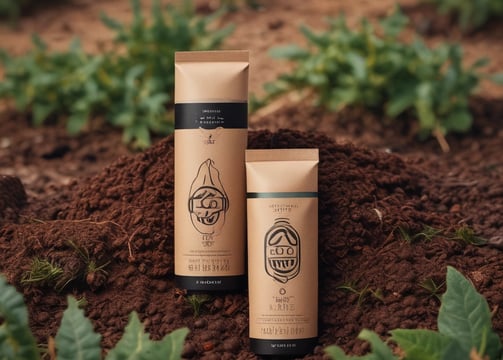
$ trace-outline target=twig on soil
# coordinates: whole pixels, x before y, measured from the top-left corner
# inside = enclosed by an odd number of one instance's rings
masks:
[[[435,137],[441,148],[444,153],[446,153],[450,151],[450,147],[446,139],[444,134],[437,128],[432,131],[433,136]]]
[[[132,248],[131,243],[134,237],[140,229],[140,227],[138,227],[130,236],[128,239],[127,243],[128,247],[129,255],[128,260],[131,262],[135,260],[135,259]]]

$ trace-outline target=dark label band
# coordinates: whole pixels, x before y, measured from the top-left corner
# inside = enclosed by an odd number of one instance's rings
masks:
[[[317,198],[319,193],[315,192],[248,192],[247,194],[247,198],[251,199],[256,198]]]
[[[213,277],[197,276],[179,276],[175,275],[175,281],[177,282],[178,286],[184,289],[195,291],[230,291],[241,290],[247,287],[246,277],[244,275],[234,276],[217,276]]]
[[[196,129],[200,128],[209,129],[215,129],[219,127],[230,129],[245,129],[248,127],[247,114],[247,102],[243,103],[183,103],[175,104],[175,129]]]
[[[296,339],[290,340],[274,340],[250,338],[250,350],[256,354],[284,356],[289,355],[304,355],[312,352],[317,343],[317,338]]]

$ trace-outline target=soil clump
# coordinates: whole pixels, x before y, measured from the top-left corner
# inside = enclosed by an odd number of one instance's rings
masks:
[[[0,229],[0,270],[24,295],[30,311],[30,323],[39,341],[47,343],[47,336],[54,336],[66,304],[66,294],[86,300],[86,314],[103,337],[103,348],[110,349],[120,339],[130,311],[138,312],[152,338],[157,339],[182,326],[190,328],[184,351],[185,358],[256,358],[248,350],[247,291],[229,294],[215,294],[202,307],[200,316],[195,318],[182,290],[177,288],[173,278],[173,137],[169,136],[141,154],[122,157],[93,176],[62,186],[57,197],[46,201],[29,201],[10,217]],[[405,161],[401,156],[340,143],[320,133],[289,130],[256,130],[249,133],[249,148],[320,148],[319,187],[320,294],[319,321],[320,335],[319,346],[305,358],[322,359],[324,346],[336,344],[353,354],[363,354],[369,346],[355,338],[361,329],[368,328],[384,337],[394,328],[436,328],[439,300],[421,285],[429,280],[442,285],[448,264],[469,276],[494,310],[503,302],[503,268],[500,250],[493,246],[475,246],[449,235],[461,227],[458,212],[453,211],[449,199],[436,195],[440,187],[457,191],[455,187],[425,172],[420,165]],[[34,286],[21,281],[35,258],[45,259],[64,268],[72,276],[63,286]],[[103,269],[90,279],[84,268],[85,258]],[[494,326],[499,335],[503,334],[503,314],[495,311]],[[430,238],[414,236],[424,231],[426,225],[443,232]],[[24,203],[23,195],[10,203]]]

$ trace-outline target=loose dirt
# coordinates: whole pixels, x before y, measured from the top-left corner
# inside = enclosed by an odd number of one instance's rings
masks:
[[[320,260],[319,345],[304,359],[323,359],[323,347],[335,343],[351,354],[364,354],[369,346],[355,338],[362,328],[372,329],[385,339],[388,331],[398,327],[435,329],[440,300],[422,286],[427,281],[443,284],[448,264],[463,272],[486,298],[493,313],[493,326],[503,337],[503,252],[503,163],[501,156],[503,141],[503,105],[500,90],[484,84],[481,95],[471,100],[475,121],[472,133],[462,136],[447,136],[451,151],[443,154],[435,140],[420,142],[414,137],[411,122],[389,123],[378,114],[350,108],[334,114],[292,102],[271,113],[250,118],[249,148],[316,147],[320,149],[319,187],[320,191],[319,220]],[[136,310],[154,340],[184,325],[190,328],[183,357],[193,359],[257,359],[248,349],[248,307],[246,291],[214,294],[202,307],[200,316],[194,317],[193,310],[173,281],[173,137],[158,139],[150,149],[136,154],[122,144],[119,131],[110,128],[92,129],[77,137],[69,137],[60,124],[38,129],[31,128],[27,118],[6,110],[0,116],[0,271],[23,293],[29,309],[30,325],[42,344],[56,333],[69,294],[86,300],[85,312],[102,336],[105,351],[118,342],[131,311]],[[257,12],[246,8],[225,18],[239,26],[227,44],[229,48],[252,48],[252,90],[259,93],[261,84],[285,69],[284,64],[272,62],[265,53],[270,46],[302,39],[295,31],[302,21],[319,27],[323,16],[345,10],[353,24],[361,14],[379,18],[391,8],[391,1],[373,2],[358,0],[353,7],[340,2],[321,1],[305,2],[279,1]],[[114,0],[103,2],[76,0],[73,5],[59,5],[22,19],[19,29],[1,28],[2,44],[7,44],[14,53],[27,49],[26,34],[36,30],[49,37],[56,48],[66,43],[71,34],[90,38],[90,48],[111,39],[104,30],[89,33],[85,29],[95,22],[100,9],[123,18],[130,16],[126,2]],[[450,22],[425,24],[431,10],[404,2],[415,24],[428,25],[427,40],[434,43],[440,39],[460,39],[467,47],[469,60],[485,54],[491,57],[491,71],[502,70],[501,25],[495,23],[473,34],[461,35]],[[21,283],[34,258],[45,259],[63,266],[68,279],[57,292],[52,286],[37,287]],[[488,242],[479,247],[453,238],[456,229],[469,228]],[[427,225],[443,230],[443,236],[407,240],[402,231],[415,235]],[[82,273],[90,260],[103,269],[89,278]],[[213,2],[201,2],[201,6],[214,7]],[[343,289],[349,285],[360,294]]]

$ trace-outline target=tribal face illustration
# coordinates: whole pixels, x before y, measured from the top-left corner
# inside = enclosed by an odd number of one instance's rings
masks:
[[[200,166],[196,177],[191,185],[188,203],[188,208],[193,226],[202,234],[209,235],[215,235],[219,233],[225,222],[225,215],[229,207],[229,200],[227,195],[220,180],[220,174],[214,165],[214,161],[210,159],[206,159]]]
[[[299,274],[300,270],[300,257],[301,253],[300,244],[300,237],[298,233],[290,223],[288,218],[277,218],[274,224],[267,232],[265,236],[265,264],[267,274],[282,283],[285,283]]]

